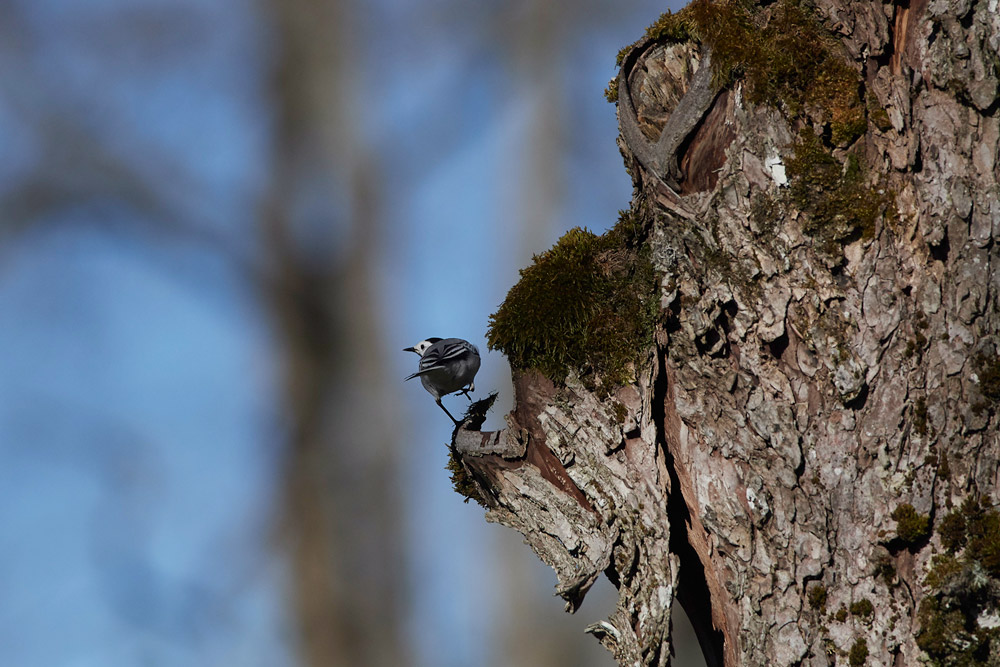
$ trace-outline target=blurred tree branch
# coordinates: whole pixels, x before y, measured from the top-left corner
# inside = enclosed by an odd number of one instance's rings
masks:
[[[407,663],[399,632],[403,576],[394,441],[385,416],[377,413],[384,375],[371,280],[379,225],[375,201],[376,169],[359,144],[359,118],[353,106],[357,64],[352,46],[352,18],[345,4],[334,0],[280,0],[270,6],[279,28],[279,50],[275,84],[278,124],[275,151],[274,197],[264,219],[266,244],[276,268],[275,289],[268,295],[284,342],[289,446],[286,465],[284,530],[291,558],[293,602],[300,626],[302,654],[307,665],[397,665]]]

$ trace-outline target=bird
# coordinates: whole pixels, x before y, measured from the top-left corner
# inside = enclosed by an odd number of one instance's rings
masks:
[[[480,367],[481,361],[479,352],[476,346],[460,338],[444,338],[430,337],[402,350],[412,352],[420,356],[418,371],[406,377],[404,382],[419,376],[424,388],[434,397],[435,401],[455,424],[459,423],[443,405],[440,397],[452,393],[461,393],[470,398],[469,391],[475,391],[474,378]]]

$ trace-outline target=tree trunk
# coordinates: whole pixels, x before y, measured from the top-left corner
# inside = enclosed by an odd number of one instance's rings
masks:
[[[380,180],[372,155],[361,148],[357,98],[341,93],[357,87],[358,67],[351,4],[337,0],[273,0],[270,5],[276,28],[275,136],[272,195],[262,220],[269,280],[261,281],[283,356],[285,399],[282,537],[288,558],[290,607],[294,617],[300,663],[308,667],[355,665],[374,667],[406,664],[410,659],[404,636],[405,576],[400,515],[397,440],[376,396],[385,396],[384,351],[371,279],[381,225],[376,185]]]
[[[671,603],[678,598],[699,634],[708,665],[827,665],[1000,664],[1000,515],[992,504],[1000,482],[997,235],[1000,231],[1000,103],[998,97],[1000,18],[996,0],[913,0],[908,4],[818,0],[814,9],[786,0],[760,5],[700,1],[659,21],[626,53],[609,95],[618,97],[620,145],[636,191],[619,228],[632,223],[644,250],[630,251],[617,230],[588,267],[605,277],[615,272],[614,257],[653,264],[659,317],[627,367],[628,382],[613,381],[593,346],[578,356],[539,334],[515,343],[514,329],[536,332],[537,321],[572,332],[555,307],[509,319],[507,305],[581,237],[567,238],[528,269],[491,324],[491,346],[506,351],[514,367],[516,405],[503,432],[479,433],[475,417],[455,431],[456,486],[487,506],[487,518],[515,528],[558,576],[558,592],[573,612],[602,571],[620,591],[616,614],[587,628],[625,665],[668,665]],[[569,336],[590,340],[599,335],[600,317]],[[568,291],[569,313],[599,307]],[[540,280],[550,291],[562,283]]]

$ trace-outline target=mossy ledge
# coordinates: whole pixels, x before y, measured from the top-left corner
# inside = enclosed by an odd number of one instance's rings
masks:
[[[520,271],[521,276],[497,311],[490,318],[487,339],[490,349],[503,351],[514,368],[538,370],[555,382],[563,382],[572,370],[591,388],[617,386],[630,382],[634,375],[634,365],[651,344],[659,305],[656,299],[655,276],[648,249],[643,242],[643,226],[631,213],[622,212],[615,227],[601,237],[581,227],[570,230],[549,250],[534,257],[532,265]]]
[[[781,0],[765,8],[747,0],[695,0],[678,12],[666,12],[646,30],[644,40],[672,43],[698,41],[711,47],[713,52],[713,82],[721,88],[741,79],[745,82],[747,101],[756,104],[769,104],[786,114],[790,120],[805,119],[827,128],[832,144],[840,146],[849,145],[866,132],[870,114],[880,123],[885,112],[875,103],[863,97],[863,79],[836,39],[823,25],[813,8],[798,0]],[[618,52],[617,66],[623,63],[632,45]],[[608,100],[616,100],[616,92],[608,88]]]
[[[879,221],[892,222],[897,217],[893,192],[886,187],[884,177],[872,173],[858,157],[864,155],[864,138],[871,123],[884,131],[887,115],[866,87],[861,72],[807,0],[784,0],[760,4],[747,0],[695,0],[678,12],[666,12],[646,30],[644,39],[662,43],[699,42],[712,48],[713,85],[723,88],[741,80],[747,102],[774,107],[795,127],[801,128],[800,138],[790,146],[786,162],[791,186],[783,199],[803,213],[803,232],[814,239],[817,251],[832,268],[842,261],[842,246],[858,239],[870,239],[877,233]],[[616,101],[618,80],[614,79],[606,92],[608,99]],[[620,50],[617,64],[621,65],[636,45]]]

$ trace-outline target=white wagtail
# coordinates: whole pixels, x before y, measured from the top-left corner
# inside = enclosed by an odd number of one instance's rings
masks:
[[[462,393],[471,398],[468,393],[474,390],[474,378],[480,367],[481,359],[477,348],[467,341],[457,338],[444,339],[433,337],[421,341],[412,347],[403,349],[420,355],[418,371],[404,379],[408,380],[419,376],[423,386],[434,398],[436,402],[455,423],[459,423],[442,404],[441,397],[454,392]]]

